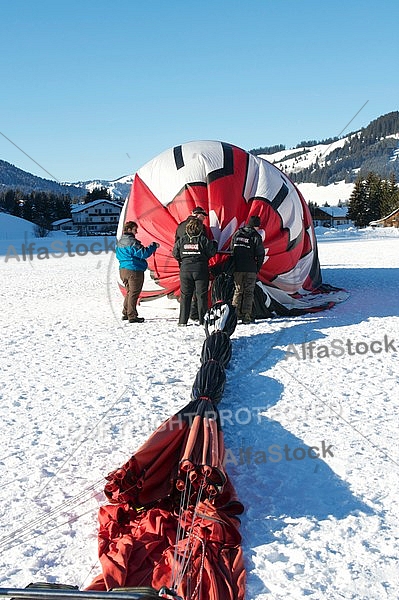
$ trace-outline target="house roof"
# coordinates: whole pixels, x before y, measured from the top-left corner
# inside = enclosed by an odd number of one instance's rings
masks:
[[[121,209],[121,205],[114,202],[110,201],[107,199],[99,199],[94,201],[93,201],[86,204],[79,204],[78,206],[71,209],[71,213],[75,214],[76,213],[89,209],[99,204],[101,204],[105,203],[110,205],[116,208],[120,211]]]
[[[55,225],[60,225],[68,222],[72,222],[72,219],[70,218],[65,218],[63,219],[57,220],[53,222],[52,223],[53,227]]]
[[[379,219],[371,222],[370,224],[378,223],[382,223],[393,216],[397,213],[399,212],[399,206],[398,208],[391,212],[390,214]]]
[[[331,217],[336,218],[345,218],[347,217],[348,207],[331,206],[329,207],[321,206],[323,207],[318,207],[319,209],[327,214]]]

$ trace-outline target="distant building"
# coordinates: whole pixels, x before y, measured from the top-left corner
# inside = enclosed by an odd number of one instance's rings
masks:
[[[72,218],[65,218],[52,222],[52,229],[55,231],[62,231],[67,232],[73,230],[73,223]]]
[[[330,227],[336,227],[342,225],[352,225],[352,222],[347,218],[348,207],[332,206],[327,207],[311,206],[310,209],[313,221],[315,227],[319,226]]]
[[[398,208],[393,211],[393,212],[386,216],[378,220],[370,222],[369,226],[376,227],[394,227],[398,228],[399,226],[399,208]]]
[[[105,234],[114,235],[116,232],[122,207],[120,204],[106,199],[99,199],[86,204],[79,204],[71,210],[73,229],[78,230],[80,235],[93,235],[101,233]]]

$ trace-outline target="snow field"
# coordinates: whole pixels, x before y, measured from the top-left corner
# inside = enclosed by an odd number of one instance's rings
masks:
[[[319,234],[319,252],[324,282],[349,289],[351,298],[331,310],[288,319],[278,318],[246,326],[239,325],[232,337],[233,355],[220,408],[225,411],[224,433],[230,459],[227,467],[245,509],[241,528],[248,573],[248,600],[317,598],[362,600],[399,597],[397,574],[398,538],[398,450],[397,445],[399,324],[397,294],[399,287],[399,240],[396,232],[365,231]],[[96,535],[98,507],[103,503],[104,476],[127,460],[161,422],[188,403],[205,335],[202,327],[177,328],[177,307],[173,302],[142,303],[139,314],[147,320],[139,325],[120,321],[122,298],[116,284],[116,265],[112,254],[91,255],[5,263],[0,255],[2,341],[0,394],[1,552],[0,585],[22,587],[33,581],[48,580],[84,586],[99,572]],[[394,344],[387,351],[333,355],[301,359],[286,353],[290,346],[301,353],[303,344],[334,349],[334,340],[356,344],[384,343],[384,336]],[[329,448],[331,453],[315,458],[309,454]]]

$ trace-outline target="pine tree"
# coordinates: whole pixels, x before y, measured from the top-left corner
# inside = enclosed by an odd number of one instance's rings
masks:
[[[34,208],[34,222],[38,225],[42,227],[47,229],[51,229],[51,225],[53,220],[53,215],[51,209],[51,199],[50,195],[45,192],[33,192]]]
[[[387,216],[399,207],[399,190],[394,173],[391,173],[389,180],[382,181],[382,195],[381,212],[383,217]]]
[[[363,227],[367,225],[364,217],[367,204],[367,197],[364,184],[363,178],[359,176],[356,181],[354,188],[349,200],[348,218],[353,221],[355,225],[359,227]]]
[[[35,216],[34,199],[33,194],[30,194],[30,195],[24,198],[22,209],[22,214],[21,216],[25,219],[31,222],[34,222]]]
[[[66,218],[70,218],[71,214],[71,200],[70,196],[65,195],[57,196],[55,194],[53,205],[53,214],[54,218],[52,220],[56,220]]]
[[[370,172],[367,176],[365,186],[367,197],[367,203],[365,211],[366,226],[372,221],[380,219],[382,215],[381,211],[383,194],[382,189],[382,181],[380,177],[374,173]]]
[[[354,222],[356,226],[363,227],[367,226],[370,222],[375,221],[389,214],[399,206],[399,192],[396,183],[395,176],[392,174],[389,180],[382,180],[380,176],[373,172],[369,172],[366,177],[360,175],[356,181],[355,186],[349,201],[348,217]]]

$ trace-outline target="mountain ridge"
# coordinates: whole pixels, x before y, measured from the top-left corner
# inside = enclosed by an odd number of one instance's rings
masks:
[[[18,189],[24,192],[41,191],[52,192],[58,194],[65,194],[78,196],[83,196],[86,192],[79,187],[75,187],[74,184],[61,183],[56,181],[39,177],[23,170],[4,160],[0,159],[0,192],[10,189]]]
[[[292,149],[282,149],[272,153],[260,153],[261,148],[249,152],[262,156],[274,164],[290,177],[296,183],[315,183],[319,185],[326,186],[342,181],[353,184],[360,173],[366,176],[368,172],[373,172],[383,178],[388,178],[393,173],[399,181],[399,112],[395,111],[382,116],[370,122],[368,126],[339,138],[331,138],[323,143],[313,141],[309,142],[303,142]]]

